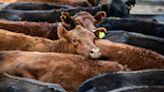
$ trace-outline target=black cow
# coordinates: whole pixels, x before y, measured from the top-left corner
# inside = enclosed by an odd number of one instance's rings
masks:
[[[147,21],[131,18],[119,18],[115,19],[105,18],[103,23],[99,25],[96,26],[99,27],[99,26],[107,28],[107,30],[125,30],[131,32],[143,33],[144,34],[156,36],[164,38],[164,24],[152,21]]]
[[[19,77],[13,76],[6,74],[0,74],[0,92],[66,92],[60,85],[51,83],[47,83],[39,81],[32,79]]]
[[[136,19],[150,21],[159,22],[160,24],[160,22],[163,23],[164,23],[164,14],[131,14],[131,16],[130,14],[131,18],[135,18]]]
[[[4,10],[46,10],[61,9],[65,9],[74,8],[71,6],[66,5],[62,5],[51,3],[38,3],[24,2],[15,2],[17,3],[12,3],[8,4],[3,8],[1,9]]]
[[[162,89],[164,89],[164,70],[144,70],[140,71],[126,72],[110,73],[109,73],[102,75],[97,76],[90,79],[89,79],[82,84],[79,89],[78,92],[108,92],[106,91],[115,92],[153,92],[151,91],[119,91],[115,91],[119,88],[127,87],[133,89],[134,86],[162,86]],[[159,91],[154,91],[157,92],[161,92],[160,89],[161,88],[156,87],[156,90],[158,89]]]
[[[133,86],[131,87],[127,87],[119,88],[114,90],[108,91],[106,92],[163,92],[164,88],[164,86]]]
[[[121,0],[111,0],[113,1],[107,4],[100,4],[96,6],[90,7],[75,7],[60,5],[40,3],[18,3],[9,5],[5,8],[0,11],[0,19],[5,19],[17,21],[26,21],[43,22],[55,22],[60,21],[60,16],[61,12],[68,12],[71,14],[69,15],[74,15],[76,13],[80,11],[85,11],[89,12],[94,15],[99,11],[105,11],[107,14],[107,16],[125,17],[129,17],[129,9],[127,4]]]

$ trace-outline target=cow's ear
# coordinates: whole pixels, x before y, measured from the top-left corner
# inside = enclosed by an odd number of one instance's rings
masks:
[[[69,24],[71,22],[69,21],[73,19],[71,17],[69,13],[69,12],[61,12],[61,16],[60,17],[61,21]]]
[[[98,11],[100,12],[97,12],[95,16],[94,16],[97,21],[96,20],[97,23],[101,23],[106,16],[106,12],[102,11]]]
[[[107,30],[105,28],[101,27],[99,29],[98,27],[94,33],[98,39],[100,39],[104,38]]]
[[[62,25],[59,25],[57,28],[57,33],[59,38],[65,38],[66,39],[68,32],[67,28],[66,30]]]
[[[60,17],[61,21],[63,24],[64,25],[69,28],[66,29],[72,29],[76,27],[76,23],[74,19],[70,16],[69,12],[61,12],[61,16]]]

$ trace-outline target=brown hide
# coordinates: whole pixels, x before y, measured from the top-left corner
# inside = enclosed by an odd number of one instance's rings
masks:
[[[37,37],[33,37],[26,35],[18,33],[15,33],[7,31],[1,29],[0,32],[0,50],[15,50],[32,51],[36,51],[47,52],[51,51],[53,52],[70,53],[75,53],[86,56],[87,57],[94,58],[98,58],[100,55],[99,50],[94,44],[95,35],[91,32],[81,26],[77,26],[75,29],[68,31],[60,27],[58,29],[59,35],[62,37],[58,40],[56,40],[54,41],[43,38]]]
[[[93,17],[90,13],[83,11],[84,12],[80,12],[74,15],[73,17],[74,21],[81,25],[90,30],[93,30],[97,28],[94,26],[94,25],[96,21],[96,18],[95,20],[94,15]]]
[[[150,50],[148,50],[141,48],[136,47],[124,44],[112,42],[108,40],[96,40],[96,46],[100,48],[101,52],[103,57],[107,57],[109,59],[114,61],[118,61],[121,64],[126,65],[133,70],[137,70],[153,68],[164,68],[164,56],[161,55],[157,53]]]
[[[0,52],[0,73],[6,72],[7,73],[14,75],[31,78],[39,80],[53,83],[57,83],[64,87],[69,92],[75,92],[81,83],[85,81],[87,79],[102,73],[111,72],[123,71],[128,70],[126,67],[124,67],[116,62],[109,61],[95,60],[86,59],[85,57],[81,56],[68,54],[52,53],[31,52],[16,51],[4,51]]]
[[[0,2],[11,2],[9,3],[14,2],[42,2],[51,3],[62,4],[74,6],[80,6],[78,5],[83,6],[92,6],[92,4],[91,4],[86,0],[0,0]]]
[[[51,24],[47,23],[43,23],[39,22],[40,23],[34,22],[24,22],[12,21],[4,20],[0,20],[0,29],[2,29],[14,32],[21,33],[28,35],[34,36],[43,37],[54,40],[54,39],[58,39],[57,32],[57,25],[58,27],[57,23]]]
[[[0,50],[17,50],[32,51],[39,51],[44,52],[53,51],[50,47],[52,46],[53,42],[52,40],[50,40],[43,38],[37,37],[33,37],[18,33],[15,33],[4,30],[1,29],[0,32]],[[59,40],[55,41],[54,41],[57,45],[59,42],[57,42],[61,40]]]

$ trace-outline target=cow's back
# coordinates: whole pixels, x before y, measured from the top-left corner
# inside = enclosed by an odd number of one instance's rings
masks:
[[[19,33],[15,33],[0,29],[0,50],[17,50],[32,51],[48,51],[48,47],[51,43],[52,44],[53,41],[43,38],[37,37],[33,37],[29,36]]]

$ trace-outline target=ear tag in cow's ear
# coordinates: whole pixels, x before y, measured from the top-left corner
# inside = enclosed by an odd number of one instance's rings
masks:
[[[105,32],[99,31],[98,33],[98,37],[101,39],[105,37]]]
[[[104,38],[107,31],[104,27],[99,27],[99,29],[98,27],[94,33],[96,37],[100,39]]]
[[[68,16],[64,16],[64,19],[68,18],[66,17]]]

